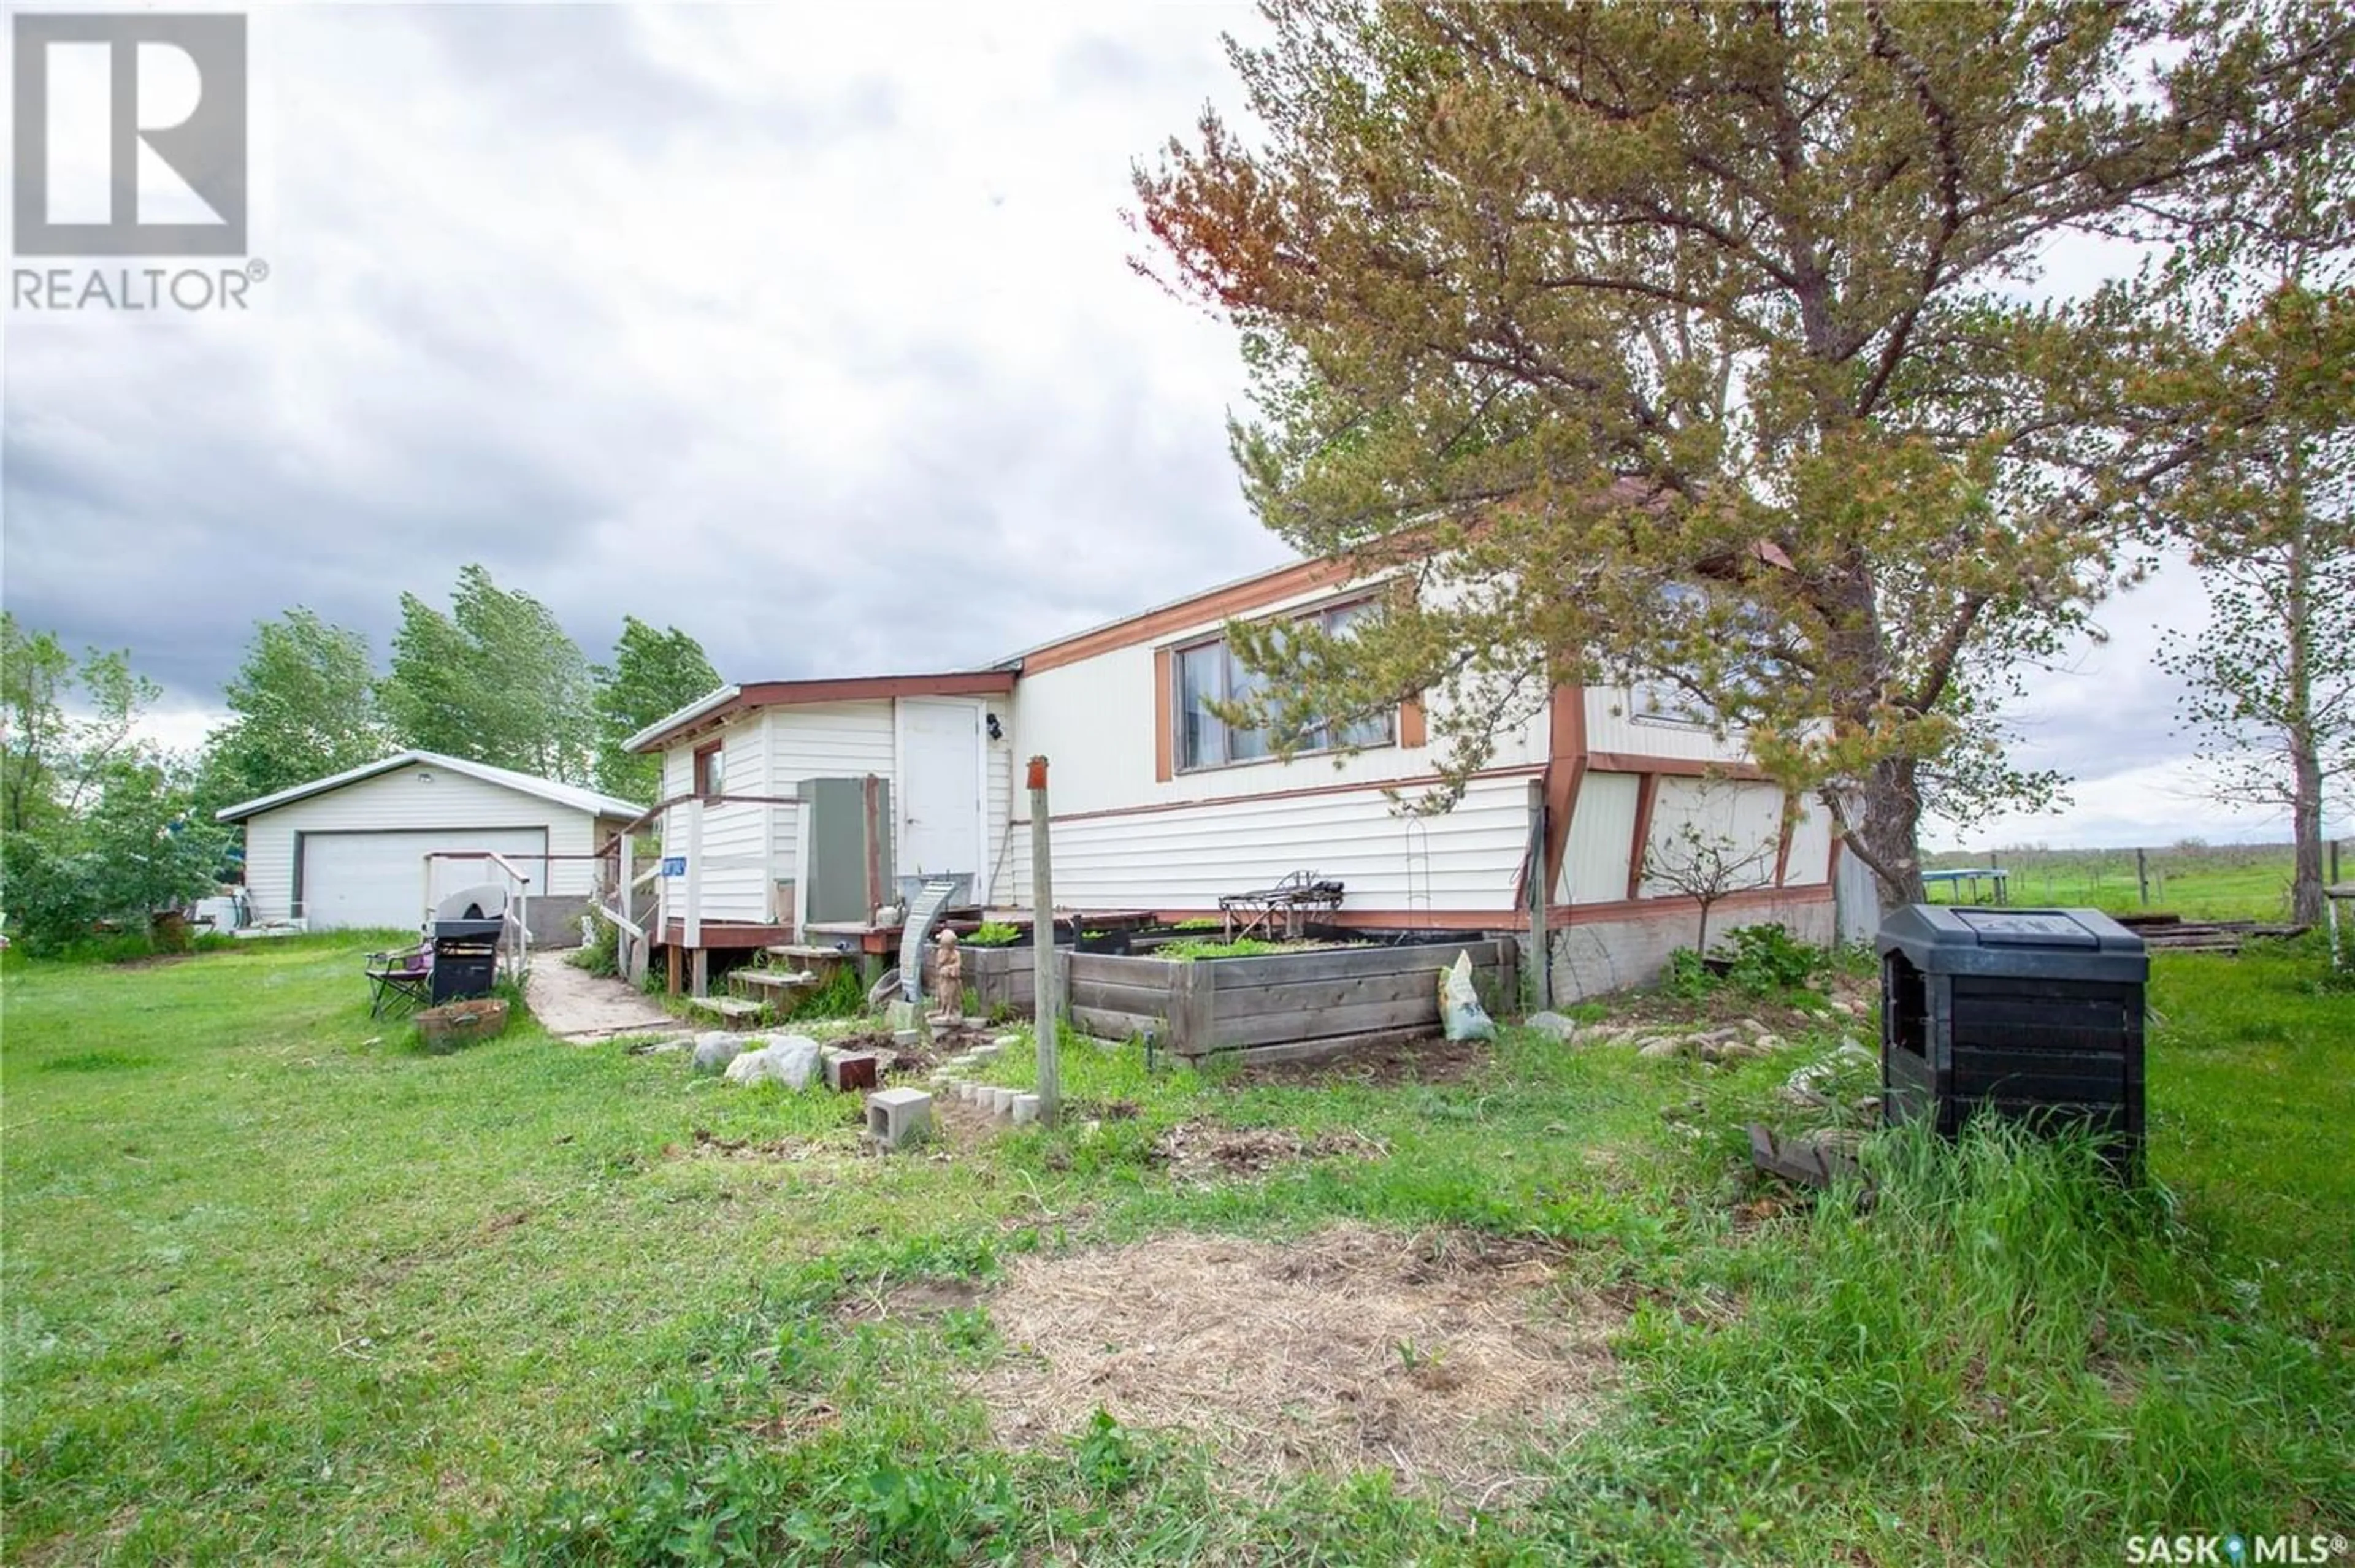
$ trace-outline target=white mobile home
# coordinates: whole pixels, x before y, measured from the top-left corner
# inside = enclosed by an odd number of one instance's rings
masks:
[[[889,820],[875,823],[899,875],[971,873],[977,904],[1018,907],[1028,899],[1029,825],[1014,759],[1050,757],[1057,906],[1183,918],[1219,913],[1219,899],[1308,870],[1345,887],[1335,923],[1370,929],[1545,932],[1551,993],[1563,997],[1649,980],[1670,948],[1693,942],[1698,908],[1661,877],[1688,822],[1752,847],[1738,889],[1716,907],[1714,927],[1778,920],[1811,941],[1830,939],[1833,840],[1824,819],[1801,801],[1791,810],[1740,748],[1702,725],[1646,715],[1625,689],[1561,688],[1543,712],[1501,741],[1452,812],[1425,817],[1400,815],[1387,792],[1416,793],[1439,778],[1426,713],[1413,701],[1320,751],[1274,760],[1258,733],[1232,731],[1209,710],[1232,674],[1220,635],[1228,620],[1318,615],[1342,621],[1372,592],[1334,561],[1305,561],[1256,576],[1035,648],[989,667],[947,674],[731,686],[649,728],[630,745],[664,754],[663,847],[678,875],[662,877],[656,944],[714,950],[783,941],[797,924],[805,779],[872,776],[889,784]]]

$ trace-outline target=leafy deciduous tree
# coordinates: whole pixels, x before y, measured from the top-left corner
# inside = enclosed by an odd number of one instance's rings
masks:
[[[2311,924],[2323,919],[2325,799],[2333,781],[2355,775],[2355,292],[2313,289],[2293,275],[2237,321],[2192,374],[2190,402],[2218,427],[2206,457],[2160,504],[2164,522],[2200,570],[2211,608],[2209,624],[2190,637],[2173,634],[2161,645],[2159,662],[2188,683],[2178,712],[2197,735],[2221,798],[2286,807],[2294,827],[2293,919]],[[2244,415],[2253,406],[2268,411],[2263,421]]]
[[[390,673],[379,688],[385,713],[401,743],[569,782],[586,782],[594,749],[595,721],[588,662],[546,606],[527,593],[499,589],[485,568],[473,563],[462,569],[448,615],[408,592],[401,595],[402,622],[393,639]]]
[[[623,741],[723,685],[697,639],[675,627],[659,630],[632,615],[626,615],[611,666],[594,667],[595,703],[601,742],[597,761],[597,787],[621,798],[652,804],[660,792],[661,758],[625,752]]]
[[[367,641],[361,634],[331,624],[308,609],[298,607],[259,624],[240,670],[224,689],[232,718],[208,736],[200,795],[213,807],[234,804],[372,762],[393,749],[377,701],[377,682]]]

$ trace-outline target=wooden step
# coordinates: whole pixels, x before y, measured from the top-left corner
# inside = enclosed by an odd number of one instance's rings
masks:
[[[767,955],[777,957],[803,961],[842,961],[855,959],[860,955],[855,951],[847,951],[829,946],[785,944],[768,945],[763,950]]]
[[[691,997],[686,998],[689,1008],[715,1014],[726,1020],[756,1019],[768,1012],[767,1003],[739,997],[716,996],[700,997]]]
[[[770,989],[787,989],[815,985],[817,980],[796,972],[752,968],[735,970],[727,977],[732,982]]]

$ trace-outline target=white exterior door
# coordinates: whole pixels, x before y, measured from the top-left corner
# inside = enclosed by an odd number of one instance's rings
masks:
[[[429,887],[425,855],[437,851],[494,851],[510,859],[538,889],[544,886],[547,832],[543,827],[470,830],[410,830],[304,833],[303,839],[299,907],[312,929],[371,928],[417,929],[435,901],[464,887],[506,880],[496,868],[481,860],[435,860]]]
[[[900,698],[897,703],[898,774],[896,785],[899,834],[895,868],[901,876],[973,873],[978,891],[983,871],[983,707],[966,699]]]

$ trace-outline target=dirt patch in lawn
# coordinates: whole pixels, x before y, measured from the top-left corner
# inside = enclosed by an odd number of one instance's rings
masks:
[[[1436,1034],[1427,1038],[1357,1049],[1329,1059],[1305,1062],[1272,1062],[1238,1067],[1220,1081],[1231,1086],[1323,1086],[1344,1083],[1384,1086],[1409,1083],[1451,1083],[1476,1077],[1487,1070],[1494,1057],[1491,1046],[1484,1041],[1449,1041]]]
[[[1263,1175],[1277,1166],[1295,1161],[1339,1157],[1375,1158],[1387,1155],[1387,1146],[1353,1132],[1335,1131],[1305,1135],[1285,1128],[1234,1128],[1195,1120],[1173,1125],[1155,1142],[1154,1155],[1176,1180],[1202,1182]]]
[[[863,1297],[846,1304],[845,1315],[862,1320],[930,1319],[975,1307],[985,1288],[979,1281],[948,1278],[928,1278],[904,1282],[887,1290],[879,1296]]]
[[[1556,1259],[1539,1247],[1438,1230],[1413,1236],[1347,1222],[1283,1244],[1179,1233],[1105,1251],[1018,1259],[986,1305],[1009,1352],[983,1376],[981,1388],[997,1440],[1018,1448],[1050,1447],[1086,1424],[1099,1407],[1127,1425],[1182,1431],[1215,1445],[1238,1479],[1382,1468],[1455,1509],[1494,1504],[1526,1481],[1512,1466],[1518,1446],[1534,1437],[1553,1440],[1594,1423],[1609,1396],[1611,1364],[1604,1339],[1620,1317],[1602,1305],[1575,1305],[1550,1289]]]
[[[698,1157],[751,1160],[803,1160],[820,1151],[822,1145],[806,1138],[784,1137],[768,1141],[726,1138],[700,1126],[694,1127],[692,1146],[683,1147],[675,1143],[666,1144],[661,1152],[666,1159]]]
[[[897,1045],[890,1030],[871,1029],[826,1039],[826,1046],[857,1052],[871,1052],[878,1057],[880,1071],[887,1075],[911,1075],[929,1072],[944,1056],[964,1050],[974,1041],[944,1029],[928,1044],[907,1049]]]

